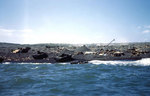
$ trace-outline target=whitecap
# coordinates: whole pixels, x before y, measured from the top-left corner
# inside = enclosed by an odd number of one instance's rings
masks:
[[[11,64],[11,62],[3,62],[5,63],[1,63],[4,64]]]
[[[1,64],[31,64],[35,65],[46,64],[53,64],[51,63],[33,63],[21,62],[20,63],[16,62],[5,62]]]
[[[40,67],[37,66],[33,68],[30,69],[38,69]]]
[[[61,65],[71,64],[67,62],[63,63],[55,63],[58,64],[63,64]]]
[[[142,58],[144,59],[133,61],[109,61],[95,60],[89,61],[89,63],[98,65],[102,64],[109,65],[126,65],[133,66],[131,65],[140,66],[150,66],[150,58]]]
[[[16,63],[19,64],[31,64],[35,65],[46,64],[52,64],[50,63]]]
[[[146,66],[150,66],[150,58],[143,58],[143,59],[135,61],[135,64],[140,65]]]

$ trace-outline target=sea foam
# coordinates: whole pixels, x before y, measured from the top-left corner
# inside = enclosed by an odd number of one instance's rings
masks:
[[[144,59],[133,61],[123,61],[125,60],[119,61],[120,60],[116,61],[107,61],[95,60],[89,61],[89,63],[98,65],[102,64],[109,65],[126,65],[124,66],[128,65],[131,66],[129,65],[133,66],[131,65],[140,66],[150,66],[150,58],[142,58]]]
[[[102,64],[109,65],[119,65],[130,66],[134,65],[132,66],[150,66],[150,58],[142,58],[144,59],[134,61],[130,61],[122,60],[118,61],[120,60],[112,61],[107,61],[97,60],[93,60],[89,61],[89,64],[94,64],[98,65]],[[34,64],[38,65],[43,64],[53,64],[51,63],[14,63],[17,64]],[[56,64],[60,64],[64,65],[67,64],[71,64],[68,62],[64,63],[54,63]],[[10,62],[4,62],[6,63],[1,63],[4,64],[13,64]]]

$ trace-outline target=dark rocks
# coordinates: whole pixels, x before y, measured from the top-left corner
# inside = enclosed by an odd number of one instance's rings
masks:
[[[120,57],[126,55],[122,52],[116,52],[112,54],[116,57]]]
[[[44,46],[47,48],[52,48],[49,46]]]
[[[82,52],[77,52],[77,55],[84,55],[84,53]]]
[[[48,54],[43,52],[38,51],[37,53],[39,53],[37,55],[33,55],[33,58],[36,59],[43,59],[48,57]]]
[[[1,64],[4,60],[1,56],[0,58],[0,62]]]
[[[55,58],[56,61],[59,62],[69,62],[73,60],[72,56],[68,54],[64,54],[60,55],[60,56]]]
[[[59,46],[46,46],[44,47],[49,49],[50,48],[59,48]]]
[[[25,47],[27,48],[22,48],[21,51],[21,53],[28,53],[28,51],[32,48],[29,47]]]
[[[28,51],[32,48],[28,47],[25,47],[27,48],[19,48],[15,50],[12,50],[12,53],[28,53]]]
[[[144,44],[146,43],[142,43],[140,44],[122,44],[124,45],[117,44],[113,44],[110,46],[104,47],[104,45],[87,45],[82,46],[76,45],[78,46],[55,44],[44,44],[26,45],[18,45],[10,44],[12,45],[6,44],[5,46],[2,44],[0,44],[0,57],[2,57],[0,61],[3,62],[41,62],[46,62],[51,63],[51,62],[55,63],[62,62],[71,62],[71,64],[84,64],[88,61],[93,60],[138,60],[142,58],[150,58],[150,43]],[[4,57],[4,61],[3,60]]]
[[[81,60],[74,60],[76,61],[71,61],[70,64],[87,64],[88,62],[89,61]]]
[[[44,54],[44,52],[37,51],[37,54]]]

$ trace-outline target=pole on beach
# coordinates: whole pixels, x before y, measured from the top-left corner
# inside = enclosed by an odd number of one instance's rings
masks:
[[[105,46],[104,47],[105,49],[104,50],[114,41],[116,40],[114,39]],[[104,52],[104,54],[107,54],[107,52]]]
[[[107,46],[106,44],[106,47],[110,45],[111,43],[115,41],[115,39],[113,39],[110,43],[109,42]]]
[[[116,40],[114,38],[112,41],[108,43],[105,47],[105,49],[113,42]],[[104,52],[105,56],[108,52]]]

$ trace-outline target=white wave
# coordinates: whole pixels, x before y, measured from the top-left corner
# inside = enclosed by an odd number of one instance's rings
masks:
[[[52,64],[50,63],[16,63],[19,64],[32,64],[36,65],[47,64]]]
[[[98,65],[102,64],[109,65],[126,65],[133,66],[131,65],[140,66],[150,66],[150,58],[145,58],[140,60],[134,61],[107,61],[95,60],[89,61],[89,63]]]
[[[1,63],[4,64],[11,64],[11,62],[3,62],[5,63]]]
[[[30,69],[38,69],[40,67],[37,66],[33,68]]]
[[[35,65],[48,64],[63,64],[61,65],[69,64],[69,62],[59,63],[32,63],[28,62],[30,63],[24,62],[19,62],[21,63],[15,62],[4,62],[1,64],[31,64]]]
[[[139,60],[135,61],[136,64],[144,65],[145,66],[149,66],[150,64],[150,58],[146,58]]]
[[[5,62],[1,64],[32,64],[36,65],[45,64],[53,64],[51,63],[22,63],[24,62],[20,63],[9,62]]]
[[[98,65],[102,64],[109,65],[122,65],[127,66],[125,65],[133,66],[131,65],[140,66],[150,66],[150,58],[142,58],[144,59],[133,61],[107,61],[95,60],[89,61],[90,64],[94,64]],[[37,65],[44,64],[53,64],[51,63],[13,63],[16,64],[33,64]],[[65,65],[66,64],[71,64],[67,62],[65,63],[54,63],[57,64],[61,64]],[[4,64],[13,64],[10,62],[3,62],[5,63],[1,63]]]
[[[61,65],[71,64],[68,62],[64,62],[66,63],[55,63],[58,64],[63,64]]]

